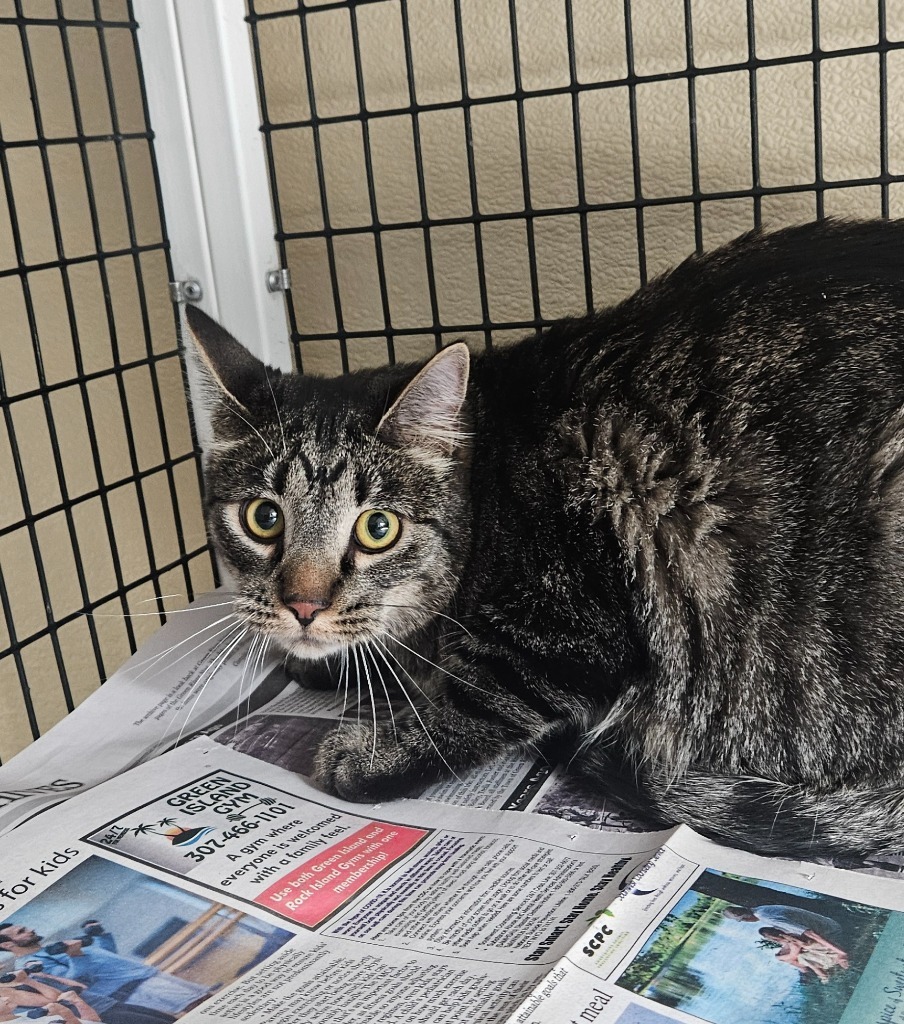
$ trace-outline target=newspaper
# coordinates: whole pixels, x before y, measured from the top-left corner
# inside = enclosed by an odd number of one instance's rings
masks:
[[[684,828],[646,833],[625,818],[592,818],[592,799],[571,789],[563,770],[514,757],[412,799],[358,806],[325,794],[303,776],[313,742],[344,710],[329,693],[303,691],[286,679],[280,664],[216,639],[225,597],[219,592],[170,623],[94,697],[0,771],[0,844],[0,1021],[43,1015],[49,1024],[100,1021],[110,1024],[160,1024],[184,1017],[189,1021],[336,1024],[361,1020],[415,1024],[571,1024],[578,1021],[635,1024],[704,1020],[719,1024],[904,1024],[904,885],[818,864],[767,859],[717,847]]]
[[[880,1024],[904,1023],[904,887],[893,881],[722,850],[681,827],[668,833],[618,833],[589,829],[544,816],[442,805],[419,800],[361,806],[326,796],[299,776],[199,737],[24,824],[1,839],[0,1020],[45,1010],[49,1020],[140,1024],[175,1020],[280,1024],[341,1024],[361,1020],[415,1024],[568,1024],[579,1021],[642,1024],[703,1019],[718,1024]]]
[[[558,1024],[575,1021],[611,1021],[615,1024],[660,1024],[667,1021],[710,1021],[716,1024],[895,1024],[904,1021],[904,887],[892,880],[878,880],[824,866],[795,864],[722,849],[681,828],[675,832],[508,1019],[516,1024]]]
[[[249,639],[237,633],[229,595],[221,589],[194,602],[187,611],[175,613],[104,685],[66,718],[0,768],[0,834],[48,808],[171,748],[193,733],[242,710],[245,714],[274,697],[265,684],[274,664],[254,657]]]

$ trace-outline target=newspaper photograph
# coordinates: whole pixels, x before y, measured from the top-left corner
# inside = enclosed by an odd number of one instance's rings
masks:
[[[80,1018],[115,1022],[123,1016],[117,1011],[127,1005],[137,1021],[142,1007],[150,1020],[181,1015],[258,965],[293,938],[292,933],[210,899],[206,899],[101,857],[82,857],[76,847],[68,847],[61,855],[79,859],[70,871],[52,881],[25,906],[7,915],[0,933],[0,949],[14,958],[1,980],[0,997],[18,1007],[39,1008],[48,995],[55,1002],[74,1002]]]
[[[763,1020],[840,1021],[868,965],[892,966],[902,949],[901,915],[791,886],[782,887],[706,869],[671,910],[616,982],[620,987],[718,1024],[737,1021],[751,1004],[764,1004],[760,993],[771,992],[775,1005],[763,1010]],[[728,961],[736,968],[729,976],[723,968]],[[860,1014],[857,1020],[869,1020],[870,1014]]]

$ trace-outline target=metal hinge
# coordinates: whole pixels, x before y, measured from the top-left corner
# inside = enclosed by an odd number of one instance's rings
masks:
[[[281,291],[284,292],[291,289],[291,278],[289,269],[285,268],[268,271],[266,275],[266,288],[272,293]]]
[[[175,303],[195,303],[199,301],[203,298],[203,290],[201,285],[196,279],[187,279],[180,281],[173,281],[169,282],[171,301]]]

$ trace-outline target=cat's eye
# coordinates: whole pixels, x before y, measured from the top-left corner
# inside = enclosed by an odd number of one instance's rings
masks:
[[[366,511],[359,516],[355,524],[354,535],[359,546],[368,551],[380,551],[389,548],[398,538],[400,531],[400,522],[398,516],[389,510],[379,509],[372,509]]]
[[[267,499],[258,498],[247,502],[243,508],[242,515],[242,523],[249,535],[255,539],[267,542],[276,540],[284,531],[284,518],[283,513],[279,506]]]

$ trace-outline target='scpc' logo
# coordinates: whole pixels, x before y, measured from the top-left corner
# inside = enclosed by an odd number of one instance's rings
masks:
[[[210,833],[215,831],[215,827],[203,826],[193,827],[187,829],[177,825],[174,818],[165,818],[155,823],[149,824],[139,824],[128,830],[137,835],[158,835],[165,838],[175,847],[186,847],[194,845]]]

